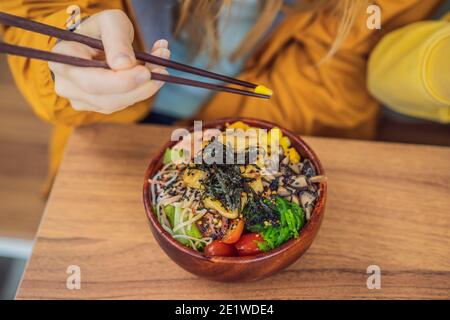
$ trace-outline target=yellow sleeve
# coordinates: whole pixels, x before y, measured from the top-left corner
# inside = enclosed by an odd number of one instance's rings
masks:
[[[411,116],[444,123],[450,123],[450,19],[441,21],[431,21],[419,22],[390,33],[377,45],[370,58],[368,68],[368,87],[373,96],[390,108],[397,112]]]
[[[105,115],[93,112],[82,112],[72,109],[68,100],[57,96],[54,89],[54,83],[47,62],[33,59],[13,56],[8,56],[8,62],[16,84],[36,114],[42,119],[51,123],[70,127],[102,121],[121,122],[132,122],[140,118],[148,112],[148,102],[143,102],[119,112],[109,115]],[[0,11],[28,18],[61,28],[65,28],[66,19],[70,16],[66,12],[68,5],[66,1],[33,1],[11,0],[0,2]],[[11,27],[4,31],[4,41],[13,44],[48,51],[54,46],[56,39],[43,35]],[[123,9],[122,2],[118,0],[106,1],[78,1],[70,1],[70,5],[79,5],[82,16],[88,16],[103,10],[113,8]]]

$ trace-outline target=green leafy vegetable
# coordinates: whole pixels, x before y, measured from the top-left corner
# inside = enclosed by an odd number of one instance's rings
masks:
[[[270,207],[275,209],[279,218],[279,222],[276,224],[271,224],[265,223],[258,225],[254,225],[251,231],[258,231],[262,236],[265,241],[257,244],[262,251],[268,251],[280,246],[287,241],[293,238],[297,238],[305,222],[305,216],[303,211],[297,203],[292,203],[280,197],[276,197]]]

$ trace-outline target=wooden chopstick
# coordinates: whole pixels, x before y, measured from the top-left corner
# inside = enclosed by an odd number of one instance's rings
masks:
[[[108,64],[104,61],[86,59],[60,54],[14,45],[8,44],[0,41],[0,53],[2,53],[47,61],[71,65],[81,67],[104,68],[109,69]],[[151,72],[151,78],[155,80],[202,88],[213,90],[261,98],[269,99],[270,96],[253,92],[225,86],[188,79],[162,74]]]
[[[9,26],[18,27],[27,30],[54,37],[62,40],[78,42],[99,50],[104,50],[102,41],[97,39],[65,30],[17,16],[5,13],[6,12],[0,12],[0,23]],[[199,75],[204,77],[226,82],[245,87],[254,89],[259,85],[245,81],[212,72],[184,64],[171,60],[169,60],[154,56],[145,52],[135,51],[136,59],[158,65],[188,73]]]

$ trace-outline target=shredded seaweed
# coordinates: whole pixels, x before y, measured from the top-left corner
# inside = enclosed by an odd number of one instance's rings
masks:
[[[243,177],[240,171],[240,164],[236,164],[236,160],[231,164],[227,164],[227,159],[243,159],[245,164],[252,160],[250,150],[246,150],[243,154],[235,152],[231,146],[226,146],[216,140],[207,145],[203,150],[203,159],[201,164],[196,165],[197,168],[208,173],[206,178],[201,182],[205,188],[205,195],[210,196],[219,201],[227,209],[231,211],[241,208],[241,194],[245,191],[249,189],[248,185],[253,179]],[[218,150],[222,150],[222,154],[217,154]]]

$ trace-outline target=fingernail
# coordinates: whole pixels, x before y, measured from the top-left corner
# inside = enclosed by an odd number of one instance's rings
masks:
[[[168,48],[168,41],[165,39],[161,39],[157,41],[157,48]]]
[[[144,70],[143,72],[139,73],[136,77],[136,82],[140,85],[150,80],[151,76],[150,71],[148,70]]]
[[[162,58],[166,58],[166,59],[170,57],[170,50],[166,49],[162,48],[164,49],[157,49],[154,53],[155,56]]]
[[[126,68],[131,66],[132,64],[131,58],[126,54],[118,54],[113,60],[114,68]]]

